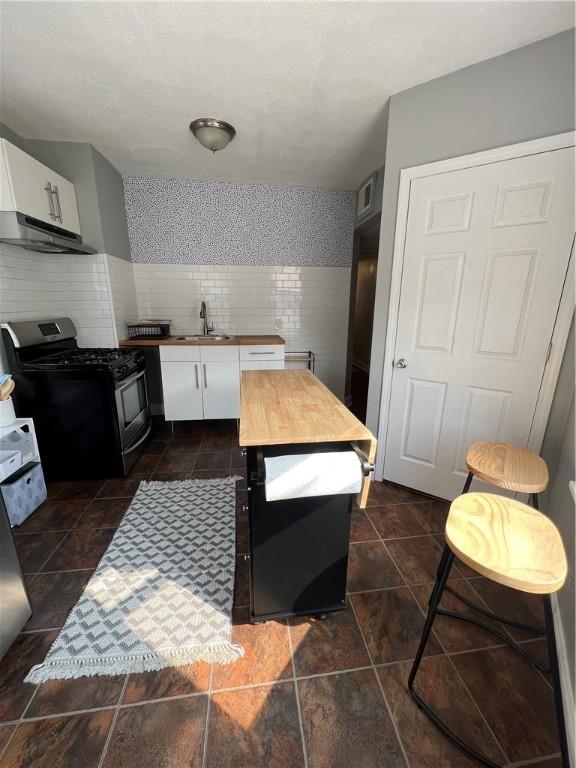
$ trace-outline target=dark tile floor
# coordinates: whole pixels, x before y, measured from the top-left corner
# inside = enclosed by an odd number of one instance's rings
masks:
[[[433,727],[407,695],[406,680],[419,638],[435,568],[440,556],[447,505],[390,484],[374,484],[366,511],[353,510],[348,609],[321,622],[307,617],[252,625],[248,621],[247,519],[243,510],[246,483],[239,483],[237,494],[238,526],[234,640],[245,647],[245,656],[232,666],[195,665],[152,673],[51,682],[36,687],[21,682],[31,666],[41,661],[97,564],[141,479],[180,479],[243,473],[244,464],[230,423],[180,425],[174,435],[161,423],[129,479],[107,481],[58,483],[50,486],[48,502],[15,534],[34,608],[33,617],[0,664],[0,767],[5,768],[291,768],[473,768],[473,764]],[[550,682],[484,631],[441,616],[421,669],[419,689],[462,736],[504,766],[534,765],[543,768],[560,768]],[[452,582],[462,593],[514,618],[535,623],[543,621],[541,600],[492,584],[462,565],[455,568]],[[545,642],[515,631],[515,636],[541,658]],[[456,606],[456,598],[446,595],[446,605]]]

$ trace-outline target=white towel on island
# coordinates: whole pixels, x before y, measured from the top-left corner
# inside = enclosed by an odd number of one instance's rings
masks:
[[[361,463],[355,452],[342,452],[301,454],[265,458],[265,491],[267,501],[272,501],[317,496],[358,493],[361,489],[363,476]]]

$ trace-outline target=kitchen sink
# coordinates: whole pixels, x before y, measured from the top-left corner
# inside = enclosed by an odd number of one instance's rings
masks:
[[[232,338],[228,335],[223,335],[209,334],[207,335],[199,334],[196,335],[184,335],[172,337],[176,340],[182,341],[191,340],[202,340],[223,341]]]

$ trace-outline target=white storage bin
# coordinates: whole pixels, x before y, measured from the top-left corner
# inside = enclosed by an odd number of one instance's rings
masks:
[[[33,436],[29,431],[25,431],[21,429],[16,429],[10,432],[0,439],[0,451],[19,451],[21,454],[21,464],[24,464],[33,459],[35,455],[35,445]]]
[[[0,484],[0,488],[8,517],[12,526],[21,525],[48,497],[41,464],[36,463],[27,465],[5,482]]]
[[[0,449],[0,482],[15,472],[22,464],[22,455],[20,451],[14,450]]]

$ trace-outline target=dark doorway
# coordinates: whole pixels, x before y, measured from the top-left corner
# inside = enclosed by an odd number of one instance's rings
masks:
[[[347,371],[346,380],[346,403],[356,416],[365,424],[370,366],[370,359],[374,310],[380,228],[380,213],[356,227],[354,241],[354,254],[351,281]]]

